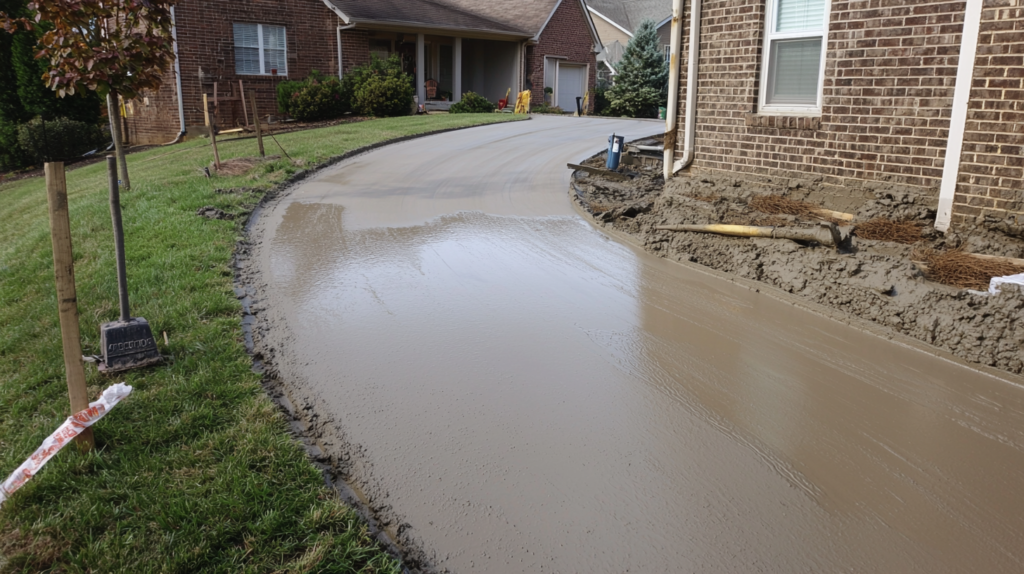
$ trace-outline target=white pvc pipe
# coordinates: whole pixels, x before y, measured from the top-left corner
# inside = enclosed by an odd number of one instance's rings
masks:
[[[961,156],[970,95],[973,79],[983,0],[966,0],[965,17],[961,42],[948,139],[946,148],[935,227],[942,232],[947,231],[951,223],[952,211],[959,173]]]

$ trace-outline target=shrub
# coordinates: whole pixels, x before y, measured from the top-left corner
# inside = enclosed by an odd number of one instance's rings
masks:
[[[351,110],[357,114],[382,117],[407,115],[412,111],[414,90],[412,77],[402,71],[401,62],[397,54],[384,60],[372,55],[369,64],[359,67],[346,74],[342,82],[343,92],[351,96]]]
[[[610,102],[607,93],[607,88],[602,85],[598,85],[594,91],[594,108],[593,115],[605,116],[610,115]]]
[[[353,97],[353,109],[363,115],[378,117],[386,117],[406,115],[410,113],[413,100],[413,86],[403,78],[392,76],[370,75],[361,85],[357,87]]]
[[[467,92],[462,97],[461,101],[452,105],[449,110],[450,113],[491,113],[496,109],[496,105],[485,98],[473,92]]]
[[[531,110],[532,113],[547,114],[563,114],[564,112],[560,107],[556,106],[550,106],[545,102],[532,107]]]
[[[109,139],[97,125],[61,118],[45,122],[38,117],[18,127],[18,144],[32,162],[57,161],[76,158],[107,143]]]
[[[339,117],[349,110],[349,99],[343,93],[342,82],[335,78],[328,78],[314,70],[309,77],[300,82],[294,81],[283,82],[278,85],[278,103],[280,111],[300,121],[321,121]]]

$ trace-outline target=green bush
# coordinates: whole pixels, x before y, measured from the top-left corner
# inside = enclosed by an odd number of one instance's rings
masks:
[[[322,121],[336,118],[341,116],[349,110],[349,98],[343,94],[342,82],[336,78],[326,77],[314,70],[309,77],[302,81],[290,81],[279,84],[277,96],[279,108],[281,112],[301,121]]]
[[[384,117],[409,115],[412,110],[414,89],[412,77],[402,71],[400,59],[397,54],[383,60],[373,55],[368,64],[356,68],[343,77],[343,92],[350,94],[352,113],[369,116]]]
[[[353,99],[353,109],[362,115],[378,117],[388,117],[406,115],[410,113],[412,104],[413,88],[409,82],[402,78],[391,76],[372,75],[356,89]]]
[[[532,113],[545,114],[563,114],[564,112],[560,107],[556,106],[550,106],[545,102],[532,107],[531,110]]]
[[[449,110],[450,113],[491,113],[496,109],[496,105],[485,98],[473,92],[468,92],[462,95],[461,101],[452,105]]]
[[[607,95],[607,87],[599,85],[594,89],[594,108],[593,115],[603,116],[607,116],[611,114],[610,105],[610,101]]]
[[[109,139],[99,127],[93,124],[62,118],[45,122],[38,117],[18,127],[18,145],[26,154],[30,161],[37,164],[47,161],[58,161],[76,158],[107,143]]]

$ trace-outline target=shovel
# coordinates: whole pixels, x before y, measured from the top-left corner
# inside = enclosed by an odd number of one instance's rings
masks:
[[[157,350],[155,341],[148,321],[142,317],[134,318],[130,316],[124,249],[124,240],[119,193],[116,158],[108,155],[107,160],[110,185],[110,206],[114,233],[120,312],[119,320],[101,325],[102,360],[97,365],[101,372],[110,374],[151,365],[160,362],[162,358]]]

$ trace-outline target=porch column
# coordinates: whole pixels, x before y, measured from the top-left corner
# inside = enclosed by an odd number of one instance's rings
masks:
[[[462,91],[462,38],[456,37],[454,40],[454,75],[453,102],[457,102],[461,101]]]
[[[515,47],[514,56],[515,60],[512,67],[513,75],[510,86],[512,89],[512,94],[509,95],[509,103],[515,101],[512,96],[517,96],[521,90],[522,92],[520,84],[522,75],[520,70],[521,58],[521,51],[522,43],[517,42]]]
[[[425,105],[426,100],[425,89],[425,75],[424,33],[417,34],[416,51],[416,93],[419,105]]]

